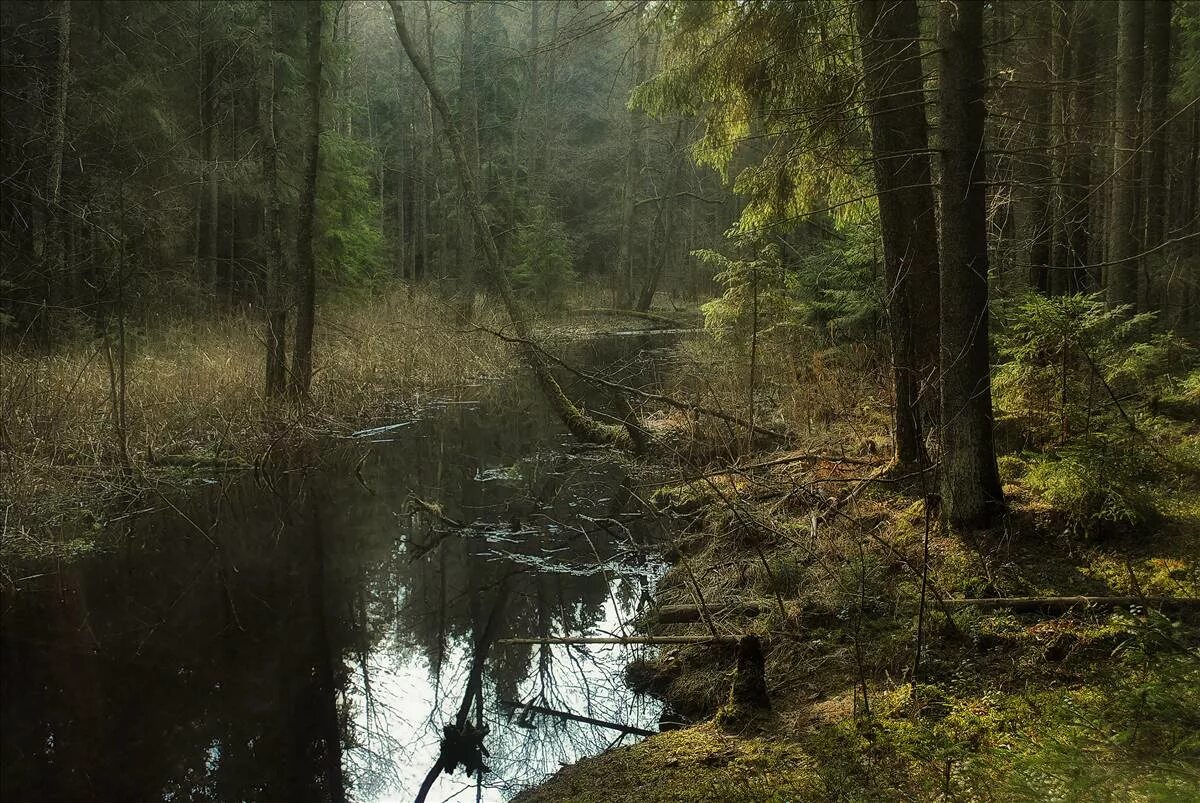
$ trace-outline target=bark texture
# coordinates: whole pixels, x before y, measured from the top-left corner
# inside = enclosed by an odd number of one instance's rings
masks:
[[[217,89],[219,69],[213,32],[217,25],[213,17],[219,12],[216,3],[208,3],[207,22],[201,24],[202,52],[201,120],[202,136],[202,156],[204,167],[204,178],[201,196],[203,240],[200,247],[203,273],[201,277],[212,291],[214,300],[218,294],[218,261],[220,213],[219,204],[218,154],[220,149],[218,117],[219,100]]]
[[[629,113],[629,139],[624,171],[622,205],[622,224],[618,246],[618,281],[620,289],[616,305],[620,307],[634,306],[634,243],[637,219],[636,214],[636,196],[640,182],[642,167],[642,136],[644,124],[644,113],[639,109],[631,109]],[[635,12],[637,31],[637,37],[634,51],[633,82],[635,87],[644,81],[648,47],[644,21],[646,0],[638,0]]]
[[[1051,179],[1051,129],[1052,105],[1051,82],[1052,77],[1051,62],[1053,48],[1052,3],[1039,3],[1031,10],[1035,12],[1034,28],[1039,37],[1027,69],[1028,87],[1025,97],[1027,111],[1026,124],[1028,131],[1030,151],[1026,161],[1026,173],[1028,205],[1030,281],[1032,287],[1044,293],[1050,290],[1050,267],[1052,251],[1052,203],[1053,185]]]
[[[1144,200],[1145,222],[1143,247],[1147,250],[1157,247],[1164,241],[1167,229],[1167,211],[1168,189],[1166,179],[1166,170],[1169,144],[1167,127],[1170,61],[1170,22],[1172,7],[1170,0],[1154,0],[1146,5],[1145,35],[1146,75],[1147,87],[1145,111],[1145,167]],[[1163,307],[1160,288],[1156,288],[1155,278],[1147,270],[1151,260],[1144,260],[1142,309],[1159,309]]]
[[[893,426],[897,465],[911,468],[922,462],[924,436],[935,429],[938,411],[935,378],[938,363],[939,279],[936,209],[931,185],[928,128],[924,107],[917,4],[898,0],[862,0],[857,7],[856,20],[861,41],[884,254],[884,271],[887,284],[895,401]]]
[[[994,449],[988,338],[988,259],[986,231],[984,63],[982,47],[982,2],[941,3],[938,22],[940,57],[939,105],[941,132],[941,271],[942,337],[941,341],[942,427],[941,477],[945,512],[952,525],[967,527],[988,525],[1003,503]]]
[[[1092,145],[1092,121],[1094,98],[1092,79],[1095,68],[1095,24],[1089,5],[1072,3],[1075,13],[1065,42],[1067,108],[1064,116],[1069,133],[1062,192],[1062,222],[1065,245],[1065,262],[1059,268],[1054,286],[1057,292],[1073,293],[1089,289],[1087,266],[1089,260],[1089,215],[1092,174],[1091,166],[1094,155]]]
[[[316,269],[314,250],[317,184],[319,172],[321,117],[322,30],[323,20],[323,6],[319,3],[307,3],[307,69],[306,80],[310,109],[305,145],[305,169],[299,207],[297,235],[297,311],[293,357],[289,389],[293,396],[306,396],[310,391],[313,368],[313,338],[315,321]]]
[[[268,397],[280,396],[285,390],[286,366],[286,330],[287,314],[284,299],[284,276],[280,228],[280,201],[278,179],[277,135],[275,117],[277,98],[276,56],[274,38],[272,5],[268,3],[260,32],[264,44],[258,96],[260,105],[259,113],[262,171],[265,193],[263,215],[265,242],[264,252],[266,329],[265,334],[266,351],[265,392]]]
[[[1137,307],[1138,261],[1135,257],[1138,249],[1138,183],[1139,109],[1143,72],[1143,48],[1145,5],[1142,0],[1121,0],[1118,15],[1118,46],[1113,179],[1114,183],[1108,224],[1109,240],[1107,288],[1107,299],[1110,306],[1127,305]]]
[[[463,6],[459,98],[459,109],[467,160],[478,176],[480,168],[478,110],[475,80],[474,30],[472,5],[468,3]],[[459,276],[465,298],[462,311],[469,320],[472,316],[475,291],[474,282],[476,253],[475,246],[475,227],[470,215],[462,215],[460,219],[458,258]]]
[[[53,6],[56,53],[52,94],[46,126],[47,153],[49,160],[44,199],[46,209],[45,246],[44,252],[47,262],[47,275],[53,296],[58,285],[65,283],[65,251],[63,217],[61,203],[62,164],[65,139],[67,99],[70,76],[70,35],[71,7],[70,0],[61,0]]]

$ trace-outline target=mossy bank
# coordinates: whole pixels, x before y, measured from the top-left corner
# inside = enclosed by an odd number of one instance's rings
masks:
[[[693,723],[567,767],[518,801],[747,800],[1196,800],[1200,794],[1200,606],[1160,612],[1152,607],[1076,607],[1065,613],[940,605],[943,599],[1077,595],[1200,598],[1200,477],[1187,464],[1144,487],[1154,514],[1134,523],[1082,526],[1077,511],[1011,474],[1006,489],[1010,510],[993,530],[959,533],[942,528],[935,506],[927,513],[918,479],[891,481],[868,459],[781,453],[658,491],[653,503],[675,523],[674,564],[658,586],[656,605],[641,621],[649,634],[756,634],[763,642],[770,709],[733,721],[724,715],[735,673],[737,648],[725,645],[672,645],[629,667],[626,680],[639,690],[662,698],[670,711]],[[1181,449],[1194,448],[1197,434],[1188,425],[1178,430]]]

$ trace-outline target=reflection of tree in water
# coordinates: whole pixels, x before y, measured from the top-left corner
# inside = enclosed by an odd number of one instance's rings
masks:
[[[512,576],[503,635],[551,635],[619,628],[645,592],[634,541],[647,538],[636,521],[620,519],[622,473],[597,453],[561,454],[559,429],[520,384],[516,391],[478,409],[450,404],[432,424],[405,428],[371,451],[354,476],[361,450],[318,471],[285,470],[175,497],[163,514],[138,518],[113,552],[70,568],[32,571],[19,594],[4,593],[0,653],[0,784],[12,799],[340,800],[349,785],[356,799],[369,800],[386,789],[406,788],[432,764],[427,748],[461,703],[471,659],[501,578]],[[621,722],[646,721],[619,680],[626,654],[505,646],[490,653],[483,698],[496,777],[484,781],[508,789],[612,740],[617,733],[535,717],[536,731],[508,721],[496,701],[511,698]],[[415,715],[382,692],[387,674],[400,678],[410,696],[430,693]],[[441,505],[441,518],[404,503],[410,493]]]
[[[276,497],[237,487],[213,503],[240,524],[181,531],[178,517],[146,519],[134,529],[127,548],[47,578],[47,583],[6,598],[3,628],[3,783],[6,798],[53,800],[125,799],[148,800],[170,795],[201,800],[344,800],[339,768],[340,725],[335,693],[346,630],[324,613],[337,607],[323,572],[326,536],[284,482]],[[188,511],[194,523],[203,509]]]
[[[378,574],[368,586],[374,597],[395,610],[396,651],[418,650],[425,659],[439,694],[425,726],[435,735],[461,700],[469,647],[478,640],[494,590],[504,578],[513,578],[502,634],[549,636],[592,631],[619,609],[626,618],[645,588],[629,567],[606,563],[623,548],[610,534],[579,518],[579,513],[594,517],[610,514],[609,501],[620,478],[598,461],[567,460],[565,469],[542,461],[524,461],[503,473],[504,479],[471,481],[459,499],[444,493],[440,517],[419,509],[403,519],[404,543],[417,544],[415,561],[401,553],[389,565],[396,575]],[[601,667],[587,656],[547,646],[507,646],[493,649],[487,665],[488,720],[494,727],[488,742],[497,774],[521,784],[541,767],[555,768],[559,759],[605,747],[614,735],[605,732],[603,745],[576,725],[539,721],[537,730],[506,723],[498,728],[496,700],[533,699],[570,710],[604,711],[624,722],[625,712],[609,710],[609,701],[632,697],[619,680],[625,657],[613,656]],[[375,712],[367,720],[377,732],[360,738],[377,745],[390,723]],[[479,517],[470,521],[456,518],[469,509]],[[392,745],[379,751],[387,755],[408,745]],[[467,526],[455,530],[445,524],[449,518]],[[580,509],[559,511],[559,501]],[[396,605],[396,589],[403,589],[403,599]]]

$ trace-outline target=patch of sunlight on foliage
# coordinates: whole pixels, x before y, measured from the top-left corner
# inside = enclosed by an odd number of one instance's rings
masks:
[[[1194,655],[1177,654],[1149,660],[1126,661],[1126,670],[1108,687],[1091,687],[1064,694],[1045,708],[1028,744],[1014,752],[1011,770],[1004,787],[1020,799],[1079,801],[1120,799],[1124,800],[1191,801],[1200,793],[1200,773],[1196,770],[1200,755],[1200,663]]]
[[[994,373],[995,406],[1002,416],[1018,419],[1035,444],[1098,429],[1121,414],[1112,398],[1122,399],[1122,408],[1130,406],[1130,396],[1147,396],[1169,381],[1170,367],[1178,364],[1191,353],[1186,344],[1169,333],[1151,333],[1152,314],[1128,315],[1128,309],[1109,309],[1100,295],[1085,294],[1050,296],[1030,292],[998,306],[997,346],[1003,359]]]
[[[1025,486],[1046,503],[1066,513],[1074,526],[1086,528],[1102,523],[1127,523],[1133,525],[1147,522],[1155,515],[1151,485],[1162,469],[1147,451],[1126,438],[1097,433],[1077,439],[1050,453],[1030,455],[1023,478]]]
[[[993,801],[1030,801],[1195,800],[1200,787],[1200,660],[1180,649],[1164,654],[1163,644],[1177,644],[1175,624],[1158,622],[1125,624],[1126,637],[1116,653],[1116,670],[1071,688],[1007,692],[961,693],[947,687],[910,684],[872,694],[870,718],[848,719],[818,729],[804,741],[827,788],[845,791],[844,799],[951,799]]]
[[[830,209],[837,223],[860,223],[874,214],[874,202],[863,199],[873,193],[871,168],[854,154],[866,143],[863,129],[855,123],[859,70],[853,49],[843,43],[854,35],[853,17],[833,3],[810,3],[802,15],[789,5],[722,1],[664,4],[657,9],[663,29],[671,33],[663,40],[660,73],[634,90],[630,103],[660,117],[675,114],[704,118],[704,133],[692,148],[696,161],[717,171],[748,199],[737,228],[744,235],[785,224],[822,209]],[[762,136],[774,144],[751,164],[740,158],[746,138]],[[741,166],[736,176],[730,177],[733,166]],[[798,62],[807,66],[804,70],[793,69]]]
[[[1192,402],[1200,402],[1200,369],[1189,372],[1180,384],[1180,396]]]
[[[795,745],[780,739],[722,733],[711,724],[660,733],[637,744],[617,748],[565,768],[543,785],[526,791],[516,798],[523,803],[570,800],[579,803],[623,803],[729,801],[764,803],[829,800],[828,790],[821,787],[814,763]]]
[[[1162,596],[1194,596],[1200,591],[1200,578],[1192,562],[1181,557],[1161,555],[1136,559],[1122,558],[1107,554],[1098,554],[1091,558],[1086,566],[1081,568],[1082,573],[1102,581],[1116,594]]]
[[[825,346],[839,342],[868,340],[878,331],[883,309],[883,292],[875,271],[874,234],[866,227],[848,228],[838,236],[781,236],[770,242],[756,238],[743,238],[743,248],[756,254],[753,258],[734,259],[712,250],[695,251],[694,255],[715,270],[715,280],[725,288],[720,296],[702,306],[707,327],[727,330],[736,340],[744,340],[750,331],[757,306],[757,323],[760,336],[770,337],[774,329],[804,330]]]

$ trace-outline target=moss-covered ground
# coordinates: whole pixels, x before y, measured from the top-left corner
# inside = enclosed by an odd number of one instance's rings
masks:
[[[990,530],[962,533],[943,527],[916,478],[882,478],[872,461],[774,454],[738,468],[656,491],[652,503],[675,523],[674,564],[657,591],[659,604],[694,604],[698,587],[721,634],[757,633],[766,645],[766,671],[772,708],[748,724],[722,728],[717,713],[729,694],[734,647],[674,646],[629,668],[626,679],[636,688],[660,697],[693,725],[577,763],[517,799],[522,801],[765,800],[1200,801],[1200,612],[1097,608],[1057,614],[941,608],[939,598],[1081,595],[1200,597],[1200,476],[1183,460],[1143,488],[1154,508],[1145,518],[1101,522],[1080,517],[1016,474],[1008,474],[1009,512]],[[643,623],[650,634],[704,633],[705,623],[657,625],[651,612]],[[758,615],[720,612],[731,601],[754,603]],[[1180,449],[1196,442],[1195,424],[1176,428]]]

